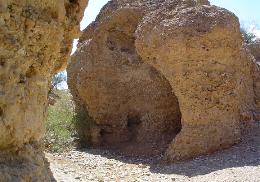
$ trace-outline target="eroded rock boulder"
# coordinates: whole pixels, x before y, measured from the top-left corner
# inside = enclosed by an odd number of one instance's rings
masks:
[[[239,142],[241,133],[240,122],[246,120],[253,120],[253,114],[256,109],[254,79],[257,67],[250,52],[243,45],[238,18],[232,13],[222,8],[211,6],[208,1],[184,0],[132,0],[111,0],[102,10],[96,20],[83,33],[78,48],[69,65],[69,85],[80,112],[88,112],[92,118],[92,122],[86,122],[86,126],[81,128],[81,136],[91,144],[105,144],[115,146],[121,145],[121,148],[128,150],[129,145],[133,146],[133,142],[142,145],[156,143],[158,151],[165,151],[166,158],[172,161],[185,159],[204,154],[228,147]],[[162,136],[169,137],[161,149],[157,141],[165,141]],[[181,119],[181,127],[174,128],[179,125],[179,119]],[[165,129],[172,134],[165,135]]]
[[[73,56],[71,62],[68,67],[69,78],[68,82],[72,93],[80,110],[87,110],[93,121],[88,127],[80,127],[81,137],[85,140],[94,145],[104,146],[113,145],[129,153],[148,154],[153,154],[161,152],[167,148],[168,144],[180,129],[180,116],[179,105],[177,99],[173,92],[169,83],[156,69],[149,65],[144,63],[136,52],[134,34],[142,14],[138,9],[127,8],[111,13],[109,19],[101,19],[87,28],[84,32],[80,41],[81,46]]]
[[[143,19],[138,28],[137,33],[136,47],[139,54],[145,62],[149,63],[162,72],[169,81],[179,102],[182,115],[182,129],[170,146],[166,155],[171,160],[187,158],[200,154],[212,152],[222,148],[228,147],[239,141],[240,137],[240,115],[254,108],[254,98],[252,72],[254,65],[249,53],[243,48],[239,27],[239,22],[235,15],[224,9],[215,6],[203,5],[196,5],[191,7],[183,6],[173,10],[167,11],[167,6],[152,12]]]
[[[50,181],[50,175],[44,157],[40,143],[41,138],[44,133],[44,122],[46,118],[47,97],[50,80],[54,73],[65,68],[72,44],[72,40],[79,35],[79,23],[88,0],[77,0],[73,1],[65,0],[56,1],[26,0],[0,0],[0,94],[0,181]]]

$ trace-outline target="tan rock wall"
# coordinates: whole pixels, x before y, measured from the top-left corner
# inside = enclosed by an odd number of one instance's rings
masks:
[[[254,70],[253,71],[254,75],[253,79],[254,77],[254,88],[255,100],[254,98],[256,106],[255,119],[259,121],[260,119],[260,68],[259,64],[256,64],[256,66],[254,66]]]
[[[34,143],[34,144],[30,143],[32,144],[26,144],[21,148],[18,149],[20,150],[14,151],[13,149],[9,150],[4,150],[0,151],[0,181],[3,182],[8,182],[21,181],[25,182],[38,181],[40,182],[43,181],[45,182],[54,181],[54,179],[50,170],[48,161],[47,160],[44,155],[43,151],[43,147],[39,145]]]
[[[253,55],[255,60],[257,64],[254,68],[253,72],[254,74],[254,86],[255,96],[255,100],[258,110],[257,117],[259,121],[260,119],[260,40],[258,40],[249,44],[247,44],[247,47],[251,53]]]
[[[68,67],[68,83],[78,107],[84,107],[94,121],[88,129],[80,128],[80,133],[90,135],[89,143],[96,145],[120,145],[119,148],[123,147],[125,152],[134,152],[150,154],[155,152],[152,148],[166,142],[166,146],[176,134],[180,127],[180,115],[178,102],[171,91],[171,87],[167,80],[152,67],[143,63],[136,53],[134,42],[135,42],[134,33],[142,14],[136,9],[124,8],[110,14],[110,18],[105,21],[100,20],[97,24],[93,23],[90,27],[85,30],[80,40],[80,46],[75,54],[74,54]],[[127,147],[131,145],[131,149]]]
[[[239,141],[240,137],[240,114],[246,109],[251,109],[253,102],[253,81],[251,71],[251,59],[246,54],[242,47],[242,42],[239,27],[238,19],[231,13],[223,9],[212,6],[197,6],[193,7],[180,9],[174,13],[170,12],[160,11],[153,12],[144,19],[137,32],[137,39],[136,44],[138,52],[145,62],[149,63],[162,72],[170,82],[180,104],[180,108],[182,115],[182,131],[175,139],[167,151],[167,155],[170,160],[176,160],[190,157],[195,155],[212,152],[218,149],[225,148]]]
[[[47,96],[50,80],[53,74],[60,70],[65,68],[70,51],[72,40],[79,35],[79,23],[86,5],[86,0],[71,1],[63,0],[55,1],[41,0],[0,0],[0,78],[1,82],[0,87],[0,149],[2,153],[7,153],[23,151],[26,144],[39,142],[44,132],[44,122],[46,118]],[[0,170],[3,177],[10,171],[2,171],[2,167]],[[28,171],[33,177],[39,175]],[[43,167],[43,161],[40,166]],[[1,154],[1,158],[5,156]]]
[[[208,1],[181,0],[171,1],[167,0],[157,1],[142,0],[130,1],[126,0],[122,1],[113,0],[109,2],[102,10],[95,22],[86,30],[81,39],[79,48],[71,64],[78,64],[74,62],[80,59],[80,66],[71,71],[74,76],[76,70],[80,73],[73,77],[72,86],[76,91],[89,112],[93,114],[95,120],[100,123],[110,121],[121,123],[116,119],[125,116],[126,111],[120,111],[122,105],[121,100],[126,97],[131,84],[123,81],[124,87],[119,86],[127,72],[128,61],[121,60],[139,60],[143,65],[147,63],[157,69],[156,73],[168,81],[171,86],[172,92],[180,108],[182,129],[175,139],[173,139],[166,152],[166,157],[170,160],[180,160],[211,152],[228,147],[239,142],[241,133],[240,122],[245,120],[250,121],[254,119],[253,115],[256,108],[256,91],[255,87],[258,69],[250,53],[243,46],[238,19],[234,14],[222,8],[211,6]],[[136,32],[130,42],[124,41],[129,35],[127,31],[132,22],[130,19],[135,17],[141,11],[140,17],[131,32]],[[119,46],[126,46],[133,54],[121,54],[125,51],[117,51]],[[95,118],[104,115],[117,115],[111,119]],[[125,19],[123,15],[130,11],[137,11],[133,15],[129,14]],[[146,78],[145,69],[141,69],[142,78]],[[141,79],[136,76],[131,78],[137,82]],[[143,88],[147,87],[143,81],[139,85],[144,84]],[[118,107],[114,106],[114,102],[120,105]],[[105,46],[105,40],[110,40]],[[119,53],[123,57],[117,58]],[[125,114],[118,116],[117,113]],[[113,16],[118,13],[122,15]],[[123,26],[118,26],[121,22]],[[122,75],[121,70],[125,70]],[[162,87],[157,85],[157,89]],[[112,50],[108,52],[107,48]],[[115,52],[116,56],[112,57]]]

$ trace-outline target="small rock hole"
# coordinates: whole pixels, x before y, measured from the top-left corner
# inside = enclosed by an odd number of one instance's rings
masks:
[[[131,51],[127,48],[121,48],[121,52],[129,52]]]
[[[110,40],[107,41],[107,45],[109,49],[109,50],[114,51],[115,49],[115,43]]]
[[[2,59],[0,59],[0,66],[4,67],[5,63],[6,62]]]
[[[4,116],[3,115],[3,110],[0,106],[0,117]]]
[[[127,124],[127,128],[129,133],[129,137],[128,140],[131,141],[135,141],[136,139],[137,134],[138,130],[138,127],[141,123],[141,121],[139,117],[137,116],[128,116]]]
[[[127,122],[127,126],[129,129],[133,129],[137,127],[141,122],[140,118],[137,116],[133,116],[135,117],[129,117]]]
[[[36,72],[34,67],[32,66],[31,65],[28,71],[27,71],[25,76],[26,78],[30,78],[34,76],[35,74],[36,76]]]
[[[110,48],[109,46],[109,50],[114,51],[115,48],[111,46]]]
[[[77,0],[69,0],[70,3],[77,3]]]
[[[103,128],[103,129],[100,130],[100,136],[102,137],[108,134],[111,134],[113,132],[107,131],[107,130]]]
[[[26,83],[26,76],[24,75],[20,75],[20,78],[19,83],[23,84]]]

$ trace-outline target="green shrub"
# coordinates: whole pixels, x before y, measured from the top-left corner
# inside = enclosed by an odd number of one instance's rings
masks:
[[[246,30],[245,28],[241,28],[241,33],[243,38],[246,43],[251,43],[255,41],[256,37],[256,35],[254,35],[254,34],[247,31]]]
[[[51,104],[48,108],[48,116],[46,126],[46,131],[44,139],[44,143],[47,150],[49,150],[53,152],[57,152],[69,149],[74,146],[74,137],[76,133],[76,132],[75,128],[73,124],[73,120],[75,115],[75,111],[74,113],[75,108],[72,99],[72,97],[68,91],[64,90],[56,90],[55,93],[56,94],[61,98],[57,100],[57,101],[52,107]]]
[[[90,135],[89,130],[93,123],[91,118],[88,114],[84,108],[81,113],[79,110],[77,114],[75,111],[75,106],[71,95],[68,90],[54,90],[54,93],[59,97],[54,105],[49,105],[48,110],[48,116],[46,126],[46,131],[44,139],[45,148],[49,151],[54,152],[60,152],[68,150],[75,146],[77,144],[86,144],[90,139]]]
[[[73,124],[75,127],[77,137],[78,141],[78,144],[83,145],[88,144],[91,139],[90,131],[90,127],[91,129],[93,124],[94,124],[92,119],[86,111],[86,109],[83,109],[81,112],[79,111],[75,114],[73,120]]]

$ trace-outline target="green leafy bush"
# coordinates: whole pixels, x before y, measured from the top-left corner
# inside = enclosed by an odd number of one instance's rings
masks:
[[[92,119],[86,111],[86,109],[83,109],[81,112],[79,111],[75,114],[73,120],[73,124],[75,127],[75,128],[77,135],[77,140],[78,138],[77,144],[81,145],[82,146],[86,146],[84,145],[88,144],[91,139],[90,130],[94,124]]]
[[[45,149],[52,152],[60,152],[68,150],[74,147],[79,144],[86,144],[90,138],[90,133],[88,132],[91,127],[93,123],[91,118],[83,108],[82,112],[75,112],[75,106],[71,95],[68,90],[56,90],[55,88],[54,93],[59,97],[54,105],[49,105],[48,110],[48,116],[46,126],[46,131],[44,139]]]
[[[54,152],[64,151],[65,150],[69,149],[74,146],[74,137],[76,133],[76,132],[75,128],[73,124],[73,120],[75,115],[75,109],[71,94],[66,90],[56,90],[55,93],[56,94],[60,97],[54,105],[50,105],[48,108],[48,116],[46,126],[46,131],[44,139],[44,143],[47,150]]]
[[[252,33],[248,32],[245,28],[241,28],[241,33],[243,38],[246,43],[251,43],[255,41],[256,37],[257,36]]]

